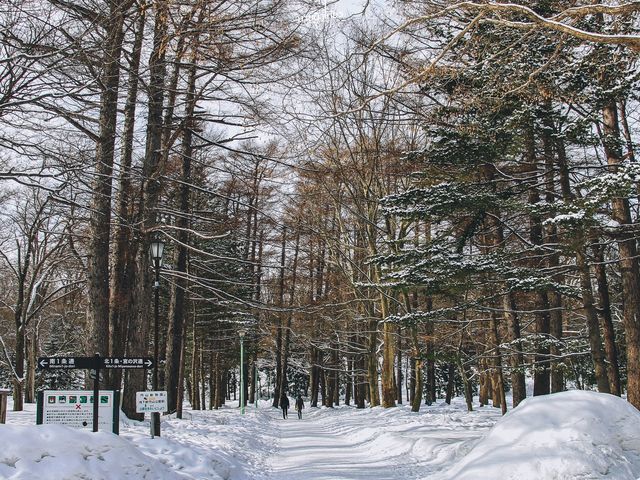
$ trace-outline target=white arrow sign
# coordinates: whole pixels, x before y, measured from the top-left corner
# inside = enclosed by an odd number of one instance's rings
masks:
[[[49,365],[49,363],[48,359],[42,358],[39,362],[39,364],[41,368],[44,368]]]

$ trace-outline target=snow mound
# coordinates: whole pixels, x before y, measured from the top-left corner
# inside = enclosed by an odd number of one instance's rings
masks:
[[[80,479],[103,480],[132,478],[154,480],[161,479],[180,479],[184,477],[171,470],[161,462],[142,453],[129,441],[110,433],[98,432],[94,433],[57,425],[27,426],[0,425],[0,478],[14,480],[55,479]]]
[[[635,480],[640,477],[640,412],[623,399],[612,395],[581,391],[570,391],[527,399],[501,419],[489,432],[463,459],[447,472],[446,479],[457,480],[488,478],[498,478],[502,480],[593,479],[604,478],[620,480]]]

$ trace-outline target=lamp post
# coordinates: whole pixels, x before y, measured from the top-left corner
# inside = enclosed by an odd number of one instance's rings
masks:
[[[164,247],[164,243],[160,236],[156,235],[152,240],[150,244],[149,253],[155,273],[154,292],[154,361],[152,381],[154,391],[158,391],[158,370],[159,348],[159,291],[160,269],[162,265]],[[160,436],[160,413],[155,411],[152,415],[152,436]]]
[[[244,354],[243,341],[247,330],[241,328],[238,333],[240,340],[240,398],[241,414],[245,415],[244,394]]]

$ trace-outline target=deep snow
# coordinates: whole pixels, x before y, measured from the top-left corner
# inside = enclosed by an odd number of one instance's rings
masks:
[[[502,419],[498,409],[486,406],[468,414],[462,399],[456,399],[451,406],[441,403],[412,414],[407,406],[358,410],[352,407],[305,409],[303,419],[299,421],[293,411],[287,421],[264,401],[258,409],[250,405],[243,417],[236,408],[226,407],[217,411],[186,412],[183,420],[164,417],[162,438],[149,439],[149,422],[123,422],[120,436],[75,430],[59,426],[35,426],[35,409],[31,404],[25,412],[8,412],[8,426],[0,425],[0,479],[37,479],[219,479],[240,480],[403,479],[455,480],[491,478],[528,480],[561,479],[600,479],[634,480],[640,477],[640,413],[623,400],[612,396],[590,392],[574,391],[529,399]]]

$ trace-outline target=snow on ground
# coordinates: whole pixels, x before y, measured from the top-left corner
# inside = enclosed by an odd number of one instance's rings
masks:
[[[499,409],[484,407],[468,413],[462,399],[455,399],[451,407],[443,403],[424,408],[416,415],[407,406],[391,409],[378,408],[359,410],[352,407],[304,409],[304,419],[298,420],[293,410],[288,420],[283,420],[279,411],[262,402],[259,409],[249,405],[244,416],[230,406],[214,411],[185,411],[184,420],[164,417],[161,438],[150,439],[148,422],[123,421],[120,437],[105,433],[94,433],[57,426],[35,426],[35,407],[29,404],[25,412],[8,412],[8,426],[0,425],[0,479],[22,480],[113,479],[343,480],[478,479],[488,478],[515,479],[635,479],[640,477],[640,414],[623,400],[611,396],[587,392],[568,392],[528,400],[501,420]]]
[[[570,391],[551,395],[529,398],[505,416],[471,452],[449,472],[446,478],[458,480],[485,478],[500,478],[504,480],[570,479],[604,478],[620,480],[636,480],[640,475],[640,413],[626,401],[615,396],[584,391]]]
[[[451,461],[469,451],[475,443],[495,422],[500,412],[489,407],[469,414],[460,398],[451,406],[442,403],[437,406],[426,407],[418,414],[412,413],[407,406],[391,409],[376,408],[361,410],[345,407],[330,409],[305,409],[302,421],[292,414],[288,420],[275,423],[278,433],[278,447],[268,463],[274,479],[282,480],[365,479],[387,480],[398,479],[416,479],[448,468]]]

